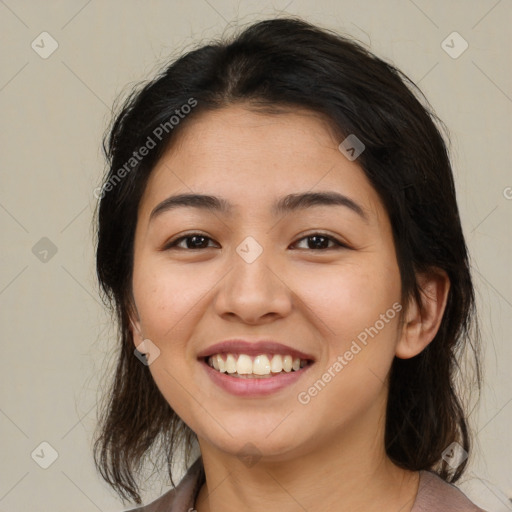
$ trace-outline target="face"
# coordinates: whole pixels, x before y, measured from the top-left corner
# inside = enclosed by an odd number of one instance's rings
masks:
[[[136,309],[133,320],[134,345],[146,339],[161,352],[148,367],[157,385],[173,409],[198,436],[201,443],[235,455],[249,442],[262,455],[284,460],[342,439],[355,430],[375,434],[381,427],[387,397],[386,380],[400,336],[401,283],[389,219],[381,201],[356,161],[348,160],[337,148],[340,142],[320,116],[306,112],[260,114],[240,106],[232,106],[192,119],[152,172],[140,205],[134,245],[133,293]]]

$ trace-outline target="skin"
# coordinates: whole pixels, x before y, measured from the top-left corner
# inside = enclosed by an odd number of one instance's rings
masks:
[[[410,511],[418,489],[418,474],[400,469],[389,460],[384,449],[384,427],[389,369],[395,356],[407,358],[416,355],[433,339],[441,320],[449,287],[448,279],[440,270],[418,277],[426,293],[422,307],[412,302],[386,324],[307,405],[296,399],[326,372],[365,328],[372,326],[395,304],[401,304],[401,284],[389,218],[380,199],[356,161],[351,162],[337,149],[340,141],[323,118],[306,111],[272,114],[257,113],[244,104],[206,113],[190,121],[153,170],[139,208],[135,238],[133,284],[134,308],[132,323],[134,345],[148,338],[161,352],[149,367],[155,382],[170,405],[198,437],[207,479],[195,506],[199,512],[240,511]],[[249,340],[271,338],[313,355],[315,362],[303,378],[273,395],[255,398],[236,397],[215,386],[196,357],[199,352],[216,342],[237,337]],[[344,205],[320,205],[275,215],[272,204],[288,194],[337,191],[361,206],[365,218]],[[190,193],[214,195],[231,203],[232,212],[212,211],[188,206],[170,209],[150,219],[153,208],[170,196]],[[249,265],[235,249],[249,235],[264,249],[261,255]],[[202,239],[206,248],[190,249],[183,240],[179,247],[168,247],[170,241],[195,232],[210,238]],[[249,466],[237,455],[249,442],[258,456],[257,463]],[[329,248],[317,249],[309,236],[316,234],[331,237],[348,247],[322,240]]]

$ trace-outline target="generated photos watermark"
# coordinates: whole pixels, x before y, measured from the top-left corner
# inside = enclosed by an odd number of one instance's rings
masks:
[[[396,301],[385,313],[380,314],[379,319],[371,326],[366,328],[357,335],[356,339],[352,340],[350,348],[336,358],[336,360],[322,375],[319,379],[306,390],[299,393],[297,397],[300,404],[306,405],[324,389],[354,358],[358,354],[367,346],[370,337],[372,340],[402,309],[402,305]]]
[[[338,148],[341,153],[350,161],[356,160],[365,150],[365,146],[363,142],[354,134],[350,134],[339,144]]]
[[[100,199],[104,197],[106,193],[114,189],[116,185],[140,163],[157,145],[163,139],[165,135],[169,134],[192,110],[197,104],[197,99],[190,97],[185,105],[184,103],[179,109],[175,109],[175,115],[173,115],[166,121],[158,126],[153,130],[152,135],[148,136],[144,144],[137,150],[133,152],[131,157],[101,186],[94,189],[94,195],[96,199]]]
[[[144,339],[134,350],[134,355],[146,366],[151,365],[160,355],[160,350],[157,345],[148,339]]]

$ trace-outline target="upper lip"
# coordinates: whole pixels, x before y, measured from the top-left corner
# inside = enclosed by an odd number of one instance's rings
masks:
[[[314,360],[313,356],[290,346],[270,340],[252,341],[248,341],[241,339],[232,339],[213,344],[198,353],[198,358],[206,358],[213,355],[221,353],[244,354],[255,356],[263,354],[271,354],[290,355],[294,358],[298,358],[306,360]]]

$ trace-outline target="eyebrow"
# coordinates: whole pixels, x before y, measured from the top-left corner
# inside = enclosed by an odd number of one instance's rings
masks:
[[[273,206],[272,210],[275,215],[284,214],[317,206],[342,206],[351,210],[362,218],[363,220],[368,221],[368,217],[363,208],[356,202],[350,198],[342,194],[330,191],[328,192],[308,192],[304,193],[290,194],[278,200]],[[196,208],[214,212],[229,213],[233,210],[233,206],[226,200],[215,196],[199,194],[179,194],[167,198],[156,206],[152,211],[150,215],[150,221],[154,218],[163,213],[181,207]]]
[[[150,221],[155,217],[165,212],[181,207],[189,207],[212,211],[216,211],[225,213],[229,213],[233,207],[225,200],[211,195],[195,194],[178,194],[180,195],[170,196],[156,206],[152,211],[150,215]]]
[[[288,195],[277,201],[273,209],[276,214],[288,213],[302,209],[310,208],[316,206],[342,206],[351,210],[361,217],[363,220],[368,221],[368,217],[363,207],[349,197],[339,193],[330,191],[328,192],[310,192]]]

